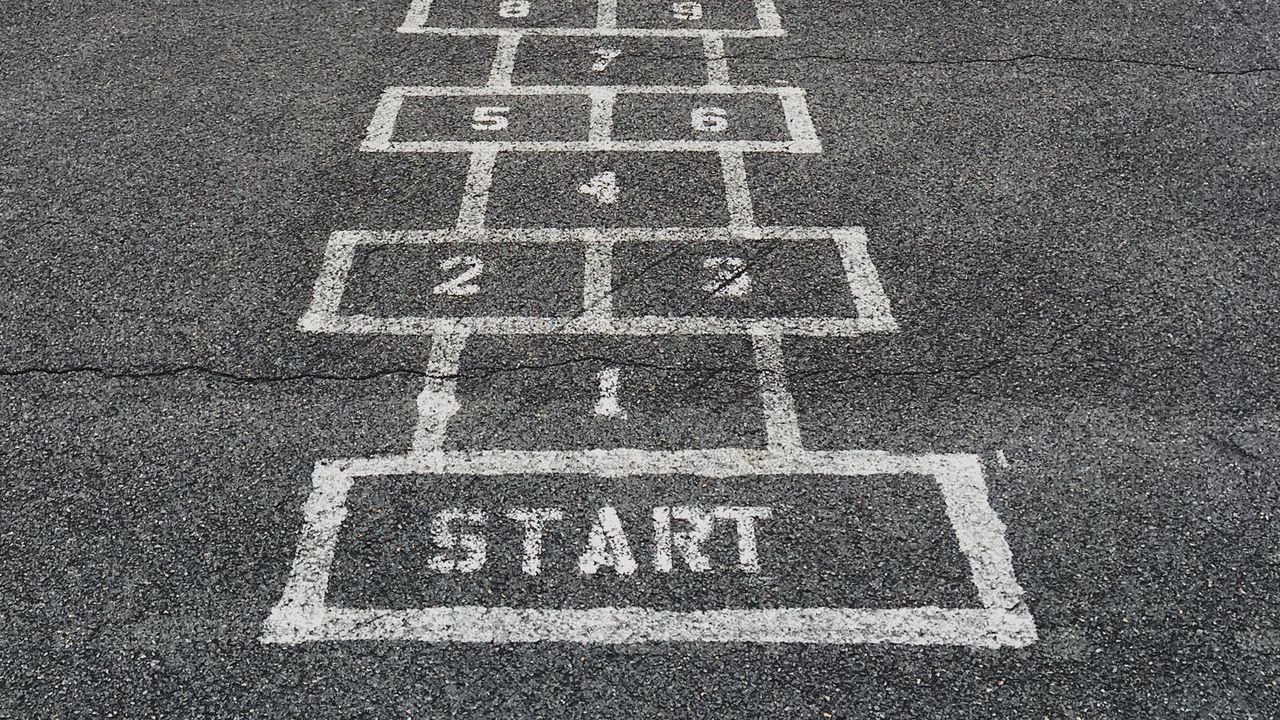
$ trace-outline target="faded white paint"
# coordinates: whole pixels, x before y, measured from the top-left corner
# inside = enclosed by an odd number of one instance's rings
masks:
[[[592,196],[598,204],[605,205],[616,204],[620,195],[620,189],[616,174],[612,171],[605,171],[594,176],[577,188],[578,193]]]
[[[614,507],[606,506],[597,510],[597,519],[590,529],[586,547],[577,564],[582,575],[593,575],[603,568],[611,568],[617,575],[630,575],[636,571],[637,565],[631,550],[629,541]]]
[[[627,413],[620,403],[621,373],[620,367],[603,368],[598,374],[599,388],[599,396],[594,406],[593,411],[596,416],[614,419],[627,419]]]
[[[540,575],[541,569],[541,560],[546,530],[551,522],[563,520],[564,516],[562,510],[551,508],[539,508],[535,509],[512,509],[505,512],[506,517],[521,524],[523,532],[521,569],[524,574],[532,576]]]
[[[488,81],[489,86],[500,89],[511,87],[518,46],[522,36],[516,32],[509,32],[497,35],[497,46]]]

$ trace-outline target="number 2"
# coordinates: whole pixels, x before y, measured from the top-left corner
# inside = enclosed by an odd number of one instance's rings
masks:
[[[483,273],[484,264],[478,257],[467,255],[450,257],[440,262],[439,267],[442,272],[451,272],[464,265],[468,267],[461,274],[437,284],[432,290],[432,294],[460,297],[472,296],[478,294],[481,290],[480,286],[472,281],[479,277]]]

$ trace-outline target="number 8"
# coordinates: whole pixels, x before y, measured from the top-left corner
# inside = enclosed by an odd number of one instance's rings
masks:
[[[502,0],[499,6],[498,14],[504,18],[523,18],[529,16],[531,5],[528,0]]]

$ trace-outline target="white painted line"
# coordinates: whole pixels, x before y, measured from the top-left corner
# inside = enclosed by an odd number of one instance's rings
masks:
[[[804,149],[794,152],[808,152],[812,153],[821,152],[821,144],[808,109],[807,98],[803,90],[798,93],[788,93],[780,96],[788,131],[793,140]]]
[[[783,33],[781,19],[776,7],[774,0],[755,0],[755,7],[758,20],[762,31],[771,35],[779,35]]]
[[[340,527],[347,515],[346,500],[354,478],[348,473],[322,462],[316,464],[312,476],[313,489],[303,507],[304,522],[291,571],[281,598],[264,624],[263,642],[272,642],[271,637],[286,638],[306,633],[326,620],[325,600]]]
[[[499,94],[505,96],[541,96],[578,95],[589,96],[598,91],[605,90],[620,94],[661,95],[734,95],[751,94],[774,95],[804,102],[805,90],[789,86],[747,85],[727,85],[723,87],[709,87],[702,85],[524,85],[504,89]],[[384,94],[419,97],[450,97],[495,95],[494,88],[487,86],[392,86],[385,89]]]
[[[663,29],[659,28],[618,28],[612,29],[592,27],[571,28],[561,27],[520,27],[520,32],[525,35],[572,37],[642,37],[677,38],[699,37],[706,34],[709,30],[688,28]],[[404,24],[397,31],[403,33],[461,37],[490,36],[512,31],[510,27],[462,27],[448,28]],[[780,37],[786,34],[782,29],[738,29],[724,28],[711,31],[729,38],[757,38]]]
[[[612,137],[614,108],[616,100],[616,93],[608,89],[601,89],[593,90],[590,96],[591,100],[589,135],[589,141],[593,143],[609,143]]]
[[[432,0],[411,0],[411,4],[405,19],[397,31],[401,33],[417,33],[422,31],[428,19],[432,2]]]
[[[329,315],[310,313],[303,331],[321,334],[358,334],[427,335],[442,332],[459,323],[475,334],[492,335],[605,335],[635,336],[692,335],[735,335],[766,333],[820,337],[855,337],[870,334],[892,333],[896,330],[875,319],[831,317],[767,318],[727,318],[693,316],[679,317],[661,316],[605,317],[599,312],[570,317],[498,316],[442,317],[378,317],[366,315]]]
[[[1023,647],[1035,641],[1034,619],[1028,614],[971,609],[943,609],[934,607],[887,609],[799,608],[674,612],[631,607],[576,610],[521,609],[502,607],[459,606],[403,610],[328,609],[313,615],[272,614],[261,638],[262,642],[288,644],[323,641],[404,641],[507,644],[513,643],[566,642],[586,645],[697,642],[707,643],[882,644],[966,646],[984,648]]]
[[[487,212],[489,192],[492,182],[497,153],[486,150],[476,150],[471,153],[468,173],[461,202],[457,224],[459,229],[473,231],[484,227]]]
[[[1037,640],[1034,619],[1022,601],[1002,525],[989,506],[979,461],[975,455],[903,456],[867,451],[781,453],[749,450],[651,451],[627,450],[433,452],[375,458],[359,458],[317,464],[293,570],[282,597],[264,624],[261,642],[289,644],[322,640],[416,640],[432,642],[565,642],[592,643],[685,642],[810,643],[821,644],[892,643],[986,647],[1022,647]],[[575,610],[463,606],[399,610],[328,608],[324,600],[349,487],[356,478],[367,476],[438,475],[589,474],[615,478],[657,474],[718,478],[752,475],[810,475],[851,477],[905,473],[933,475],[943,493],[949,518],[972,569],[982,609],[914,608],[779,608],[673,612],[630,607],[603,607]]]
[[[772,451],[785,454],[802,452],[801,434],[794,400],[787,387],[784,356],[781,335],[776,333],[752,334],[753,347],[758,370],[768,446]]]
[[[723,149],[719,152],[725,189],[725,197],[730,220],[729,224],[731,228],[738,229],[750,228],[755,226],[753,206],[742,152],[731,149]]]
[[[830,240],[844,233],[865,237],[864,229],[857,227],[758,226],[741,230],[727,227],[640,227],[598,228],[593,226],[577,228],[500,228],[486,227],[471,233],[463,234],[454,229],[416,230],[336,230],[330,237],[330,244],[355,245],[371,245],[475,243],[539,243],[582,242],[606,238],[618,242],[657,242],[670,243],[713,242],[733,240],[794,241]]]
[[[602,31],[613,31],[617,29],[618,7],[618,0],[598,0],[597,7],[597,14],[596,29]]]
[[[422,391],[417,397],[418,417],[412,445],[414,451],[420,452],[443,449],[448,423],[460,408],[456,398],[456,380],[459,369],[459,361],[469,333],[465,326],[457,325],[454,329],[432,334],[430,354],[426,371],[428,375]]]
[[[593,410],[595,415],[613,419],[623,419],[627,418],[627,413],[620,403],[621,373],[620,368],[614,367],[601,370],[598,375],[600,393]]]
[[[607,321],[612,315],[612,256],[614,243],[602,233],[591,231],[584,240],[585,246],[583,299],[583,314],[596,322]]]
[[[334,232],[330,235],[326,248],[322,267],[314,285],[311,305],[299,320],[297,327],[300,332],[324,333],[334,317],[338,316],[347,280],[354,261],[355,248],[359,241],[359,236],[351,233]]]
[[[898,326],[892,315],[888,298],[880,282],[876,268],[869,255],[867,247],[868,240],[865,232],[861,227],[834,232],[833,236],[843,264],[849,289],[854,298],[859,318],[873,322],[895,332]]]
[[[391,149],[395,123],[404,101],[404,93],[393,87],[385,89],[380,97],[369,124],[360,149],[367,152],[386,151]]]
[[[509,32],[498,35],[495,55],[491,68],[488,83],[490,87],[502,89],[511,87],[516,57],[521,36],[519,32]]]
[[[935,475],[943,495],[948,515],[957,537],[960,549],[968,560],[979,599],[985,608],[1009,612],[1026,610],[1022,603],[1023,591],[1014,574],[1011,551],[1005,539],[1006,528],[990,506],[980,459],[973,455],[952,455],[939,462]]]
[[[728,87],[731,85],[728,64],[725,55],[725,45],[723,36],[709,33],[702,36],[704,51],[707,62],[707,87],[718,88]]]
[[[741,153],[756,152],[768,152],[802,154],[812,154],[821,152],[820,142],[790,140],[770,141],[746,140],[618,140],[602,141],[580,140],[556,141],[471,141],[446,140],[442,141],[395,141],[381,147],[367,141],[361,147],[362,151],[377,152],[465,153],[470,152],[662,152],[718,152],[724,150]]]

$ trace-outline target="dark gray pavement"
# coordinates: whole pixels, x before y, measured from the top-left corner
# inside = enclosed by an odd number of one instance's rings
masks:
[[[979,453],[1041,638],[1026,648],[668,644],[433,645],[403,641],[261,645],[257,636],[289,573],[315,461],[407,450],[429,345],[425,338],[317,336],[298,332],[329,230],[448,227],[456,218],[466,157],[356,152],[380,89],[391,84],[478,84],[486,75],[493,41],[397,36],[408,0],[323,3],[19,3],[0,10],[0,267],[0,715],[8,717],[497,717],[1280,718],[1280,441],[1280,9],[1268,2],[779,3],[788,38],[729,41],[734,80],[806,87],[825,152],[815,156],[747,156],[757,215],[762,224],[863,225],[901,332],[852,340],[788,339],[786,372],[809,448]],[[457,448],[758,445],[751,356],[727,339],[659,348],[639,343],[490,339],[470,345],[461,369]],[[963,603],[969,600],[945,523],[912,479],[853,489],[771,480],[701,490],[708,502],[783,502],[821,519],[843,502],[865,527],[852,560],[835,558],[803,526],[776,526],[786,566],[747,595],[812,603]],[[385,558],[430,532],[415,511],[414,497],[353,496],[353,539],[335,566],[334,598],[380,606],[423,601],[422,559]],[[556,201],[551,178],[579,176],[583,159],[530,156],[500,167],[490,219],[503,226],[574,224],[572,206]],[[581,497],[556,479],[442,487],[439,500],[502,507],[611,499],[634,513],[679,494],[658,480],[630,493],[602,485]],[[661,199],[628,206],[627,225],[721,224],[718,187],[696,196],[697,161],[634,169]],[[577,415],[604,363],[639,371],[636,425],[590,438]],[[467,602],[486,592],[498,603],[593,602],[600,587],[558,587],[549,595],[509,577],[441,592]],[[696,609],[744,591],[710,582],[647,586],[612,598]],[[698,50],[676,44],[652,63],[676,79]],[[681,304],[660,285],[633,289],[635,303]],[[556,296],[514,288],[494,302],[555,304]],[[575,259],[547,257],[535,276],[572,275]],[[554,47],[527,71],[535,81],[554,69]],[[357,301],[395,302],[395,290],[373,286]],[[367,571],[376,562],[399,572],[386,582]],[[377,512],[408,518],[394,527],[376,523]]]

